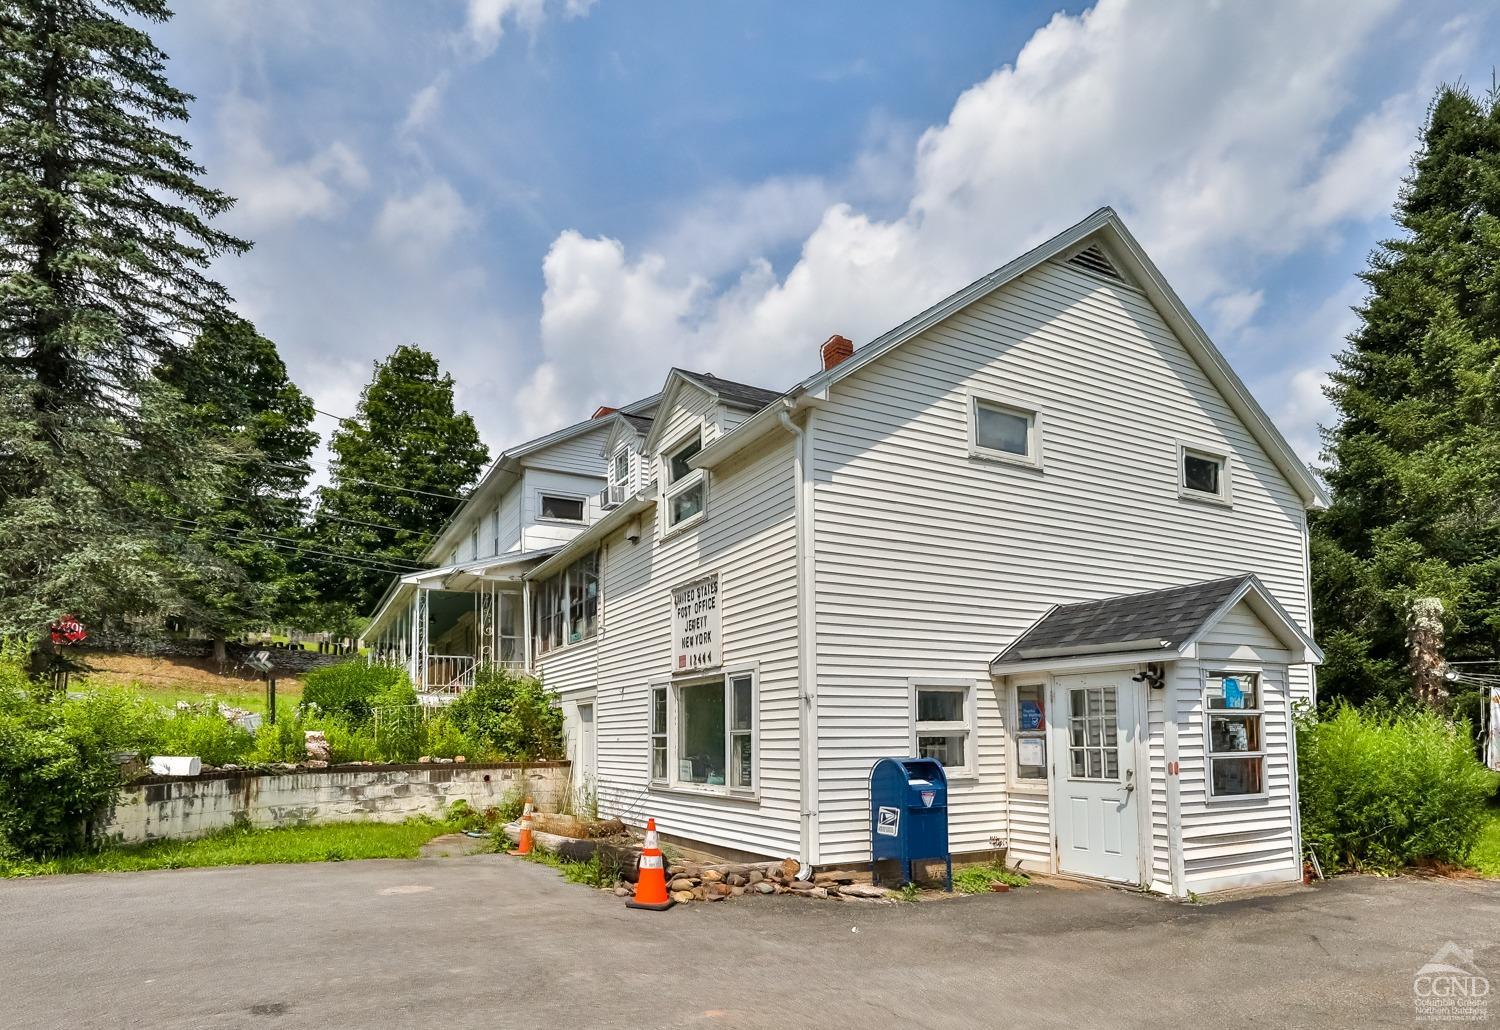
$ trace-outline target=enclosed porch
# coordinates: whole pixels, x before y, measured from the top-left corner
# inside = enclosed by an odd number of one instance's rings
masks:
[[[394,584],[363,637],[370,661],[405,667],[423,701],[441,702],[473,686],[479,668],[494,665],[523,671],[527,667],[525,613],[521,575],[553,551],[547,550],[432,570],[403,577]]]

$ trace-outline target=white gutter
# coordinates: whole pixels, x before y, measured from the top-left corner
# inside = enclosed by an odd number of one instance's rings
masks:
[[[818,707],[816,669],[816,621],[814,580],[813,489],[813,438],[815,411],[808,410],[806,429],[798,427],[790,418],[793,402],[784,399],[777,414],[781,426],[795,437],[794,458],[795,524],[798,609],[799,671],[801,710],[799,747],[801,772],[799,854],[804,865],[815,865],[819,862],[818,819]]]

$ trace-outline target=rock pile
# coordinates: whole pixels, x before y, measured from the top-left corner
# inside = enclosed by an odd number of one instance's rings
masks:
[[[811,880],[797,879],[801,866],[797,860],[791,858],[779,862],[702,865],[684,862],[671,864],[667,870],[668,889],[675,902],[718,901],[737,896],[787,894],[839,900],[882,900],[887,898],[887,890],[868,883],[869,875],[836,870],[816,873]],[[631,892],[629,886],[621,883],[615,893],[625,896]]]

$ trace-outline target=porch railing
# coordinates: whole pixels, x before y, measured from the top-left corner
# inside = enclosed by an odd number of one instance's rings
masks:
[[[423,690],[429,693],[449,693],[458,694],[473,686],[477,660],[471,655],[428,655],[426,663]]]

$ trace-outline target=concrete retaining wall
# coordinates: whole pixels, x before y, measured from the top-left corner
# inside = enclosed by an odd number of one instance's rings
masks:
[[[398,822],[419,815],[440,816],[460,798],[477,810],[499,804],[509,793],[521,792],[533,797],[539,808],[555,810],[567,789],[570,767],[568,762],[497,763],[348,766],[267,773],[224,771],[183,778],[151,777],[127,785],[100,830],[106,840],[132,844],[161,838],[190,839],[238,824],[266,828],[315,823],[359,821]]]

